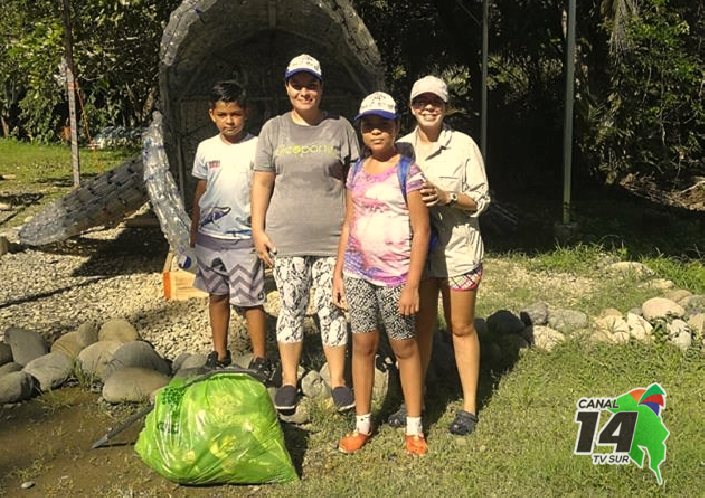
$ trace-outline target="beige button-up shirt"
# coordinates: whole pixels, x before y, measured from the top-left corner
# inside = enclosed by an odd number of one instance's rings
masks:
[[[478,147],[469,135],[455,131],[445,125],[435,146],[426,157],[418,157],[415,153],[417,138],[416,130],[398,140],[399,151],[412,157],[422,170],[427,179],[443,190],[466,194],[477,203],[477,211],[469,211],[447,206],[434,206],[429,209],[431,222],[438,232],[439,244],[429,256],[428,275],[435,277],[452,277],[470,272],[483,261],[484,247],[479,228],[479,215],[486,209],[490,202],[489,189],[482,156]]]

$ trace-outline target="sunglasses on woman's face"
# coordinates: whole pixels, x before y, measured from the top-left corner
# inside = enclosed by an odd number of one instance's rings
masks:
[[[444,101],[439,97],[427,97],[424,96],[415,98],[412,102],[412,107],[427,107],[425,106],[441,107],[444,105]]]

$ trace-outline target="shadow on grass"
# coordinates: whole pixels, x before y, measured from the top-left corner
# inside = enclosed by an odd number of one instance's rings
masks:
[[[632,193],[622,188],[605,188],[584,189],[574,196],[571,212],[571,221],[577,222],[577,232],[567,241],[558,241],[554,233],[554,224],[562,220],[562,201],[553,194],[529,197],[520,195],[513,197],[512,210],[519,218],[517,229],[512,233],[502,233],[489,227],[483,227],[483,237],[488,254],[499,255],[518,252],[533,255],[552,251],[557,245],[569,247],[580,244],[598,244],[608,249],[619,249],[627,259],[635,260],[644,257],[702,258],[705,247],[705,212],[666,205]]]
[[[283,423],[282,426],[285,441],[285,445],[290,455],[296,472],[300,478],[303,474],[303,466],[305,453],[308,448],[309,435],[309,431],[306,430],[299,426]]]
[[[62,176],[42,178],[42,179],[37,181],[37,183],[49,185],[59,188],[73,189],[74,185],[72,176],[66,176],[62,175]],[[96,177],[99,173],[90,172],[92,173],[81,173],[80,177],[81,185],[91,180]]]
[[[448,406],[459,401],[462,409],[462,388],[456,366],[451,337],[447,332],[440,330],[434,335],[434,345],[425,383],[424,425],[428,427],[435,425],[444,416]],[[489,355],[482,343],[477,396],[477,415],[480,419],[482,410],[489,402],[503,377],[512,371],[519,358],[519,349],[510,344],[502,348],[501,355]],[[380,334],[380,354],[377,359],[377,368],[383,371],[390,370],[388,392],[376,416],[376,426],[386,424],[390,415],[396,412],[403,400],[403,395],[400,385],[398,372],[385,334]]]

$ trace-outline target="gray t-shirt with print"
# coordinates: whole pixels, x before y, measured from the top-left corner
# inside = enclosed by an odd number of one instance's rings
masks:
[[[359,151],[357,137],[351,125],[345,118],[335,115],[328,115],[316,126],[295,124],[290,112],[271,119],[264,124],[258,139],[254,170],[276,173],[275,184],[266,217],[266,231],[277,249],[277,256],[336,256],[345,208],[345,191],[344,184],[349,165],[358,159]]]

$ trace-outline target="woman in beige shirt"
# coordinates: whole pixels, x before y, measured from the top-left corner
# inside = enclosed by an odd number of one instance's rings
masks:
[[[481,153],[473,140],[467,135],[453,130],[444,123],[448,98],[447,86],[440,78],[427,76],[416,81],[410,95],[411,110],[418,123],[414,131],[399,140],[400,149],[411,154],[426,176],[427,181],[421,192],[426,205],[430,208],[431,223],[437,234],[437,243],[429,253],[425,278],[420,285],[420,310],[417,316],[416,329],[424,374],[430,361],[438,307],[438,293],[442,295],[446,323],[452,335],[456,363],[463,390],[463,407],[459,410],[450,426],[451,433],[459,435],[470,434],[474,429],[477,419],[476,398],[479,374],[480,352],[479,340],[474,325],[475,299],[482,275],[483,245],[479,228],[479,215],[490,203],[487,178]],[[400,425],[406,416],[404,405],[389,418],[390,425]]]

